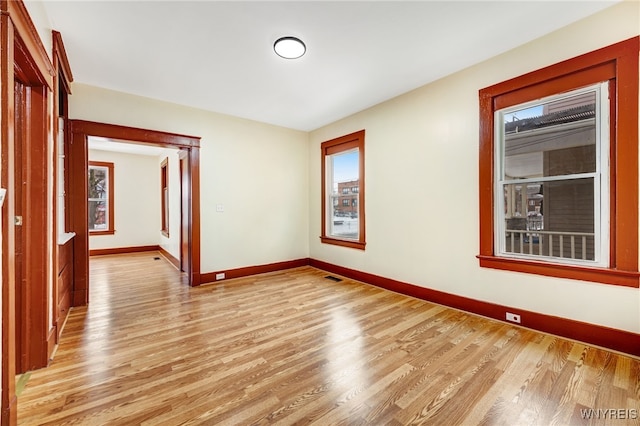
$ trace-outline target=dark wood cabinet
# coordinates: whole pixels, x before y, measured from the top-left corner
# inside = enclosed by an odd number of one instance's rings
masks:
[[[59,334],[68,314],[72,299],[72,293],[74,276],[73,255],[73,250],[75,238],[71,237],[65,242],[58,245],[58,259],[57,296],[57,316],[56,320],[58,327],[58,334]]]

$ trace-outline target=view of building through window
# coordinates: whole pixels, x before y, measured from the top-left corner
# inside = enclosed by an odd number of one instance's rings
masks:
[[[498,222],[496,228],[499,234],[497,243],[503,254],[595,262],[603,259],[605,249],[600,245],[606,238],[606,207],[608,203],[607,179],[608,171],[608,139],[606,129],[608,98],[606,94],[607,85],[603,84],[573,92],[569,95],[555,96],[532,105],[516,106],[497,113],[500,166],[498,170],[496,194],[504,194],[497,200]]]
[[[358,207],[359,187],[359,153],[357,149],[339,153],[330,156],[328,160],[331,164],[331,182],[332,194],[331,192],[332,203],[330,235],[335,237],[355,239],[359,239],[359,211]]]

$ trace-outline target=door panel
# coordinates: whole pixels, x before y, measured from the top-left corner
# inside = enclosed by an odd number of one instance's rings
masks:
[[[24,256],[23,224],[16,223],[12,217],[7,220],[14,221],[15,231],[15,278],[16,352],[16,374],[24,373],[26,366],[26,349],[25,316],[26,312],[24,308],[25,296],[22,291],[25,289]],[[24,191],[23,160],[22,150],[25,126],[25,99],[26,93],[25,86],[16,80],[14,89],[15,103],[14,130],[14,155],[15,161],[14,165],[15,183],[15,218],[21,218],[23,214],[24,201],[23,197]]]

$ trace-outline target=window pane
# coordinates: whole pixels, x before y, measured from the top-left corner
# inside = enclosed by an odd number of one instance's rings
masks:
[[[554,100],[507,113],[503,115],[504,145],[504,179],[535,178],[543,176],[557,176],[596,172],[596,135],[595,112],[596,94],[594,90]]]
[[[359,190],[359,151],[356,149],[332,155],[328,158],[330,162],[332,195],[333,201],[330,205],[332,206],[330,229],[330,235],[341,238],[352,239],[359,239],[359,216],[358,203],[354,201],[354,194],[358,194]]]
[[[107,201],[89,200],[88,208],[89,212],[89,230],[108,230],[108,210]]]
[[[109,231],[110,227],[109,206],[110,200],[109,176],[110,168],[105,166],[90,165],[88,171],[88,219],[89,231]]]
[[[103,199],[107,198],[108,168],[93,167],[89,167],[88,190],[88,199]]]
[[[505,253],[515,253],[527,255],[587,260],[595,260],[594,178],[584,178],[521,184],[512,184],[504,185],[504,197],[505,219],[504,249]]]

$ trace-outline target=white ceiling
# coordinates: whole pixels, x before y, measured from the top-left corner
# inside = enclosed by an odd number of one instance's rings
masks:
[[[44,3],[52,28],[61,32],[76,82],[107,88],[296,129],[310,131],[501,53],[612,5],[615,1],[354,1],[290,1],[280,2],[258,1],[69,1],[49,0]],[[286,60],[276,56],[271,47],[277,38],[289,35],[300,37],[307,45],[307,54],[298,60]]]
[[[129,141],[121,141],[100,137],[90,136],[88,139],[88,148],[94,150],[117,152],[139,155],[152,156],[156,157],[162,154],[166,154],[167,150],[174,150],[171,148],[166,148],[145,144],[137,143]]]

